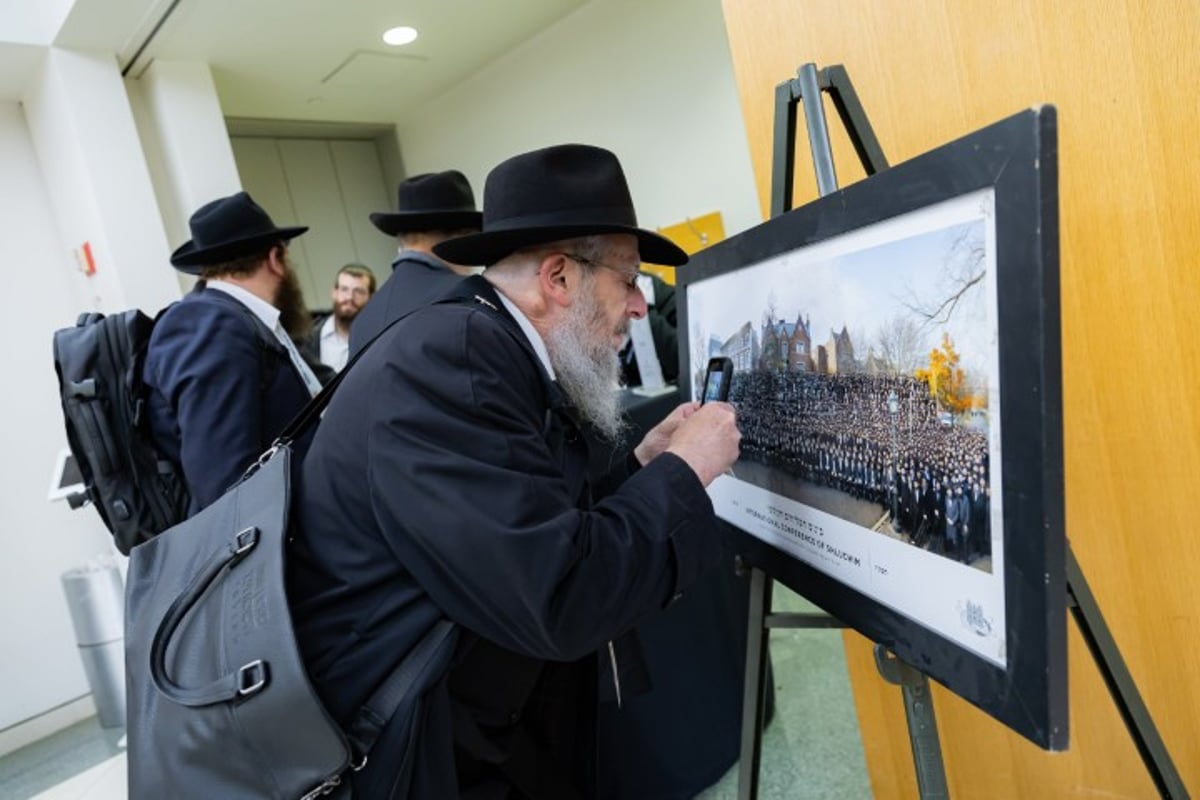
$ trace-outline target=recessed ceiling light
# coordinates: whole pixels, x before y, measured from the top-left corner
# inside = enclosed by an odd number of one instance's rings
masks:
[[[418,37],[418,33],[416,29],[406,26],[402,26],[387,30],[383,35],[384,42],[390,45],[397,46],[405,45],[415,41]]]

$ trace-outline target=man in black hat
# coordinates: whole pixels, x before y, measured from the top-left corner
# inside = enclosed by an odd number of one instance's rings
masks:
[[[336,720],[347,725],[371,692],[443,618],[455,622],[455,634],[439,643],[410,682],[408,700],[385,726],[365,768],[353,776],[356,796],[573,798],[594,796],[597,691],[619,699],[630,690],[625,636],[640,619],[663,608],[721,558],[721,535],[705,487],[736,460],[740,436],[729,404],[682,405],[632,449],[632,456],[603,479],[590,480],[584,424],[619,438],[622,419],[616,401],[617,355],[631,320],[647,313],[637,282],[639,261],[681,265],[687,255],[664,237],[638,228],[623,171],[612,152],[583,145],[562,145],[514,157],[494,168],[486,181],[482,233],[442,242],[434,252],[452,262],[490,265],[482,275],[465,278],[441,301],[422,307],[387,331],[350,372],[328,408],[298,481],[288,586],[297,636],[318,692]]]
[[[170,262],[182,272],[201,277],[194,290],[169,308],[157,322],[148,347],[142,378],[149,388],[149,424],[160,448],[181,466],[191,495],[191,514],[217,499],[271,443],[289,421],[321,387],[291,339],[306,332],[310,321],[296,276],[287,258],[287,243],[308,227],[278,227],[244,191],[203,205],[188,220],[193,238],[174,252]]]
[[[413,176],[401,182],[398,188],[398,211],[372,213],[369,220],[382,232],[397,239],[398,255],[392,264],[392,274],[355,320],[350,336],[350,357],[354,355],[392,321],[444,293],[472,269],[444,261],[432,252],[435,246],[451,238],[479,232],[482,216],[476,208],[472,188],[462,172],[452,170]]]

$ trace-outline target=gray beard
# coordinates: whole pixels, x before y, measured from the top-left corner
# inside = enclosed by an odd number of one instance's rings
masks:
[[[603,316],[594,299],[590,297],[571,306],[564,321],[548,334],[546,344],[558,383],[573,408],[611,443],[620,446],[627,425],[621,411],[617,390],[620,367],[619,355],[612,347],[607,330],[602,332]]]

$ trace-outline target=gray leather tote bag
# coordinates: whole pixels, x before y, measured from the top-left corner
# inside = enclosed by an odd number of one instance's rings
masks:
[[[409,687],[424,685],[423,672],[443,666],[457,639],[456,627],[446,619],[435,625],[368,700],[346,732],[327,714],[309,680],[296,642],[285,589],[285,563],[292,476],[292,442],[315,422],[353,361],[290,424],[275,443],[233,488],[197,515],[132,548],[126,584],[127,783],[131,800],[196,799],[350,797],[347,770],[360,768],[383,727],[399,708],[414,709]]]

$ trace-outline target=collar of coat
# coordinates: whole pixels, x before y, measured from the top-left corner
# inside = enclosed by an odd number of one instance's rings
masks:
[[[471,275],[456,283],[454,287],[437,302],[442,303],[456,303],[473,305],[497,320],[519,345],[536,368],[541,380],[549,412],[563,413],[578,426],[577,416],[569,407],[557,383],[550,378],[529,340],[517,322],[507,310],[493,285],[480,275]]]

